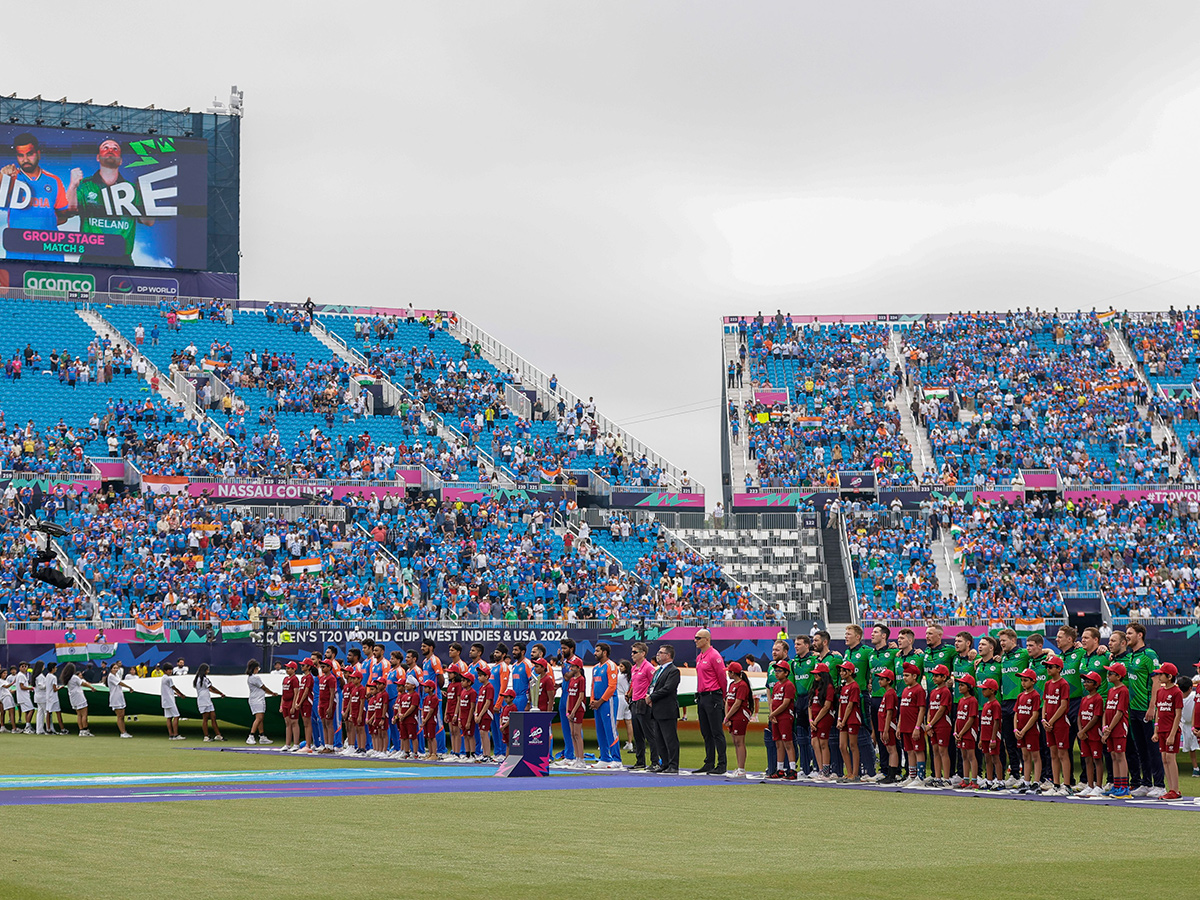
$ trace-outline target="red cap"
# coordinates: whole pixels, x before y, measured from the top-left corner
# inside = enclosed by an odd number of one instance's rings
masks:
[[[476,668],[476,672],[481,679],[484,678],[490,677],[491,671],[490,667],[485,663],[479,663]]]
[[[790,663],[786,660],[774,661],[772,668],[779,669],[790,670]],[[828,671],[827,667],[825,671]]]
[[[1116,674],[1119,678],[1124,679],[1127,674],[1127,669],[1123,663],[1117,662],[1105,667],[1105,671]]]
[[[577,667],[582,670],[584,666],[583,660],[577,656],[572,656],[570,660],[568,661],[568,665]]]
[[[1168,675],[1173,678],[1178,675],[1178,670],[1176,666],[1170,662],[1160,663],[1160,667],[1152,672],[1153,675]]]
[[[955,678],[957,682],[968,685],[971,689],[976,687],[976,681],[973,675],[969,673],[966,673]]]
[[[501,697],[515,697],[515,692],[512,688],[505,690],[501,692]]]
[[[436,683],[432,680],[425,680],[422,685],[426,690],[432,690],[436,688]]]
[[[469,671],[464,671],[459,674],[465,682],[470,683],[474,683],[475,679],[474,674]]]
[[[903,663],[903,674],[910,674],[921,675],[921,669],[915,663]]]
[[[739,675],[743,672],[740,662],[734,661],[727,664],[727,670],[730,674]]]
[[[886,680],[895,681],[895,672],[891,669],[883,669],[878,676],[880,680]]]
[[[931,670],[930,674],[935,675],[949,676],[951,673],[947,666],[943,664],[938,664]]]
[[[345,674],[348,679],[351,678],[362,679],[362,673],[356,668],[350,668],[345,670]]]
[[[1038,679],[1037,673],[1031,668],[1027,668],[1018,675],[1022,679],[1029,679],[1035,681]]]
[[[1103,682],[1103,678],[1097,671],[1089,671],[1084,673],[1082,677],[1097,684]]]
[[[814,668],[814,674],[819,673],[829,674],[830,672],[828,665],[825,663],[818,663]]]
[[[849,661],[845,661],[838,665],[839,670],[844,670],[857,671],[857,667],[853,662]]]
[[[296,669],[298,665],[296,661],[290,661],[285,664],[285,668],[292,669]]]
[[[991,678],[988,678],[980,685],[981,689],[997,691],[999,690],[999,685],[995,679]]]
[[[1055,655],[1050,655],[1045,662],[1046,667],[1054,666],[1061,669],[1064,667],[1064,663],[1062,659]]]
[[[550,666],[550,662],[547,658],[543,657],[532,661],[534,666],[541,665],[549,670]]]

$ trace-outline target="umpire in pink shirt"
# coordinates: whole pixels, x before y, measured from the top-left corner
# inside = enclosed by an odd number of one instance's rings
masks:
[[[698,716],[705,747],[705,757],[703,766],[692,773],[697,774],[723,775],[727,772],[726,743],[723,727],[724,711],[724,695],[727,684],[725,663],[720,653],[712,647],[710,631],[701,628],[695,635],[696,649],[697,695]]]

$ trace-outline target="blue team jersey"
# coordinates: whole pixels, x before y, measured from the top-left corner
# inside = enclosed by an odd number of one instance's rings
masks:
[[[532,663],[527,659],[523,659],[519,662],[513,663],[510,670],[510,686],[517,698],[528,697],[532,671]]]
[[[19,171],[15,179],[28,186],[33,196],[25,209],[8,209],[8,227],[18,229],[32,229],[57,231],[59,226],[56,210],[65,209],[67,205],[65,190],[60,178],[42,169],[37,179],[31,179],[24,171]],[[7,252],[7,259],[63,260],[63,253],[31,253]]]

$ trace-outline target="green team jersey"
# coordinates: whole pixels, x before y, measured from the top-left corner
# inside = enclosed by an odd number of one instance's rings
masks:
[[[953,658],[951,669],[955,682],[953,686],[954,702],[957,703],[960,697],[957,687],[957,677],[967,674],[974,676],[975,672],[974,662],[969,656],[961,655],[956,652]]]
[[[977,696],[980,702],[983,703],[982,685],[985,680],[990,678],[995,680],[998,686],[1001,682],[1001,664],[999,658],[995,657],[985,661],[980,656],[975,659],[975,676],[977,683]]]
[[[1044,652],[1038,656],[1030,656],[1029,661],[1029,665],[1037,674],[1037,679],[1035,688],[1040,695],[1044,695],[1044,690],[1047,679],[1046,664],[1046,660],[1052,655],[1048,652]]]
[[[931,692],[934,686],[930,672],[935,667],[940,664],[945,666],[952,671],[953,660],[957,653],[953,645],[944,641],[936,647],[927,647],[924,652],[925,686],[927,692]],[[953,693],[955,693],[953,684],[949,684]]]
[[[1001,655],[1000,659],[1001,675],[1001,700],[1016,700],[1022,690],[1019,675],[1025,669],[1029,667],[1029,655],[1025,649],[1018,647]]]
[[[125,185],[129,190],[133,205],[139,213],[143,210],[143,202],[138,185],[122,177],[112,186],[107,185],[97,173],[81,181],[76,192],[80,222],[80,232],[87,234],[111,234],[123,237],[125,242],[125,255],[131,256],[134,247],[138,217],[120,213],[125,209],[113,207],[112,190],[116,185]],[[105,196],[110,198],[108,208],[105,204]]]
[[[1082,666],[1087,653],[1079,646],[1061,655],[1064,664],[1063,669],[1063,676],[1067,681],[1070,687],[1070,700],[1082,698],[1084,692],[1082,682]]]
[[[816,663],[824,662],[829,667],[829,677],[836,690],[840,684],[840,676],[836,667],[844,660],[842,654],[835,651],[830,651],[826,656],[817,658]]]
[[[871,658],[872,648],[861,642],[853,648],[846,651],[845,659],[855,665],[854,680],[858,684],[860,691],[865,693],[869,687],[871,679]]]
[[[1123,659],[1128,673],[1125,683],[1130,693],[1130,709],[1144,712],[1149,709],[1150,693],[1153,681],[1152,672],[1159,667],[1160,662],[1156,652],[1144,645],[1140,650],[1128,652]]]
[[[1101,677],[1099,691],[1102,696],[1107,697],[1108,687],[1107,674],[1104,670],[1109,663],[1109,655],[1104,652],[1089,653],[1084,650],[1084,656],[1080,664],[1079,671],[1081,677],[1089,672],[1097,672]]]
[[[815,654],[809,652],[803,656],[794,658],[791,664],[791,679],[794,683],[797,695],[808,695],[811,691],[814,678],[813,671],[818,661]]]
[[[903,667],[905,663],[911,663],[916,665],[921,670],[922,676],[925,672],[924,657],[924,653],[920,649],[914,648],[906,654],[901,651],[896,651],[895,663],[896,685],[902,686],[906,683],[903,680]]]
[[[881,650],[872,649],[870,656],[871,678],[871,696],[876,699],[885,696],[888,684],[893,682],[886,683],[882,682],[879,676],[882,671],[889,670],[895,672],[895,660],[897,651],[891,648],[886,647]]]

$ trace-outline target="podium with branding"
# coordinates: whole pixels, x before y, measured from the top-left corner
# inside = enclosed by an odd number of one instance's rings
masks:
[[[546,777],[549,773],[551,742],[551,725],[554,713],[535,711],[519,711],[512,714],[509,725],[509,740],[506,755],[494,777]]]

